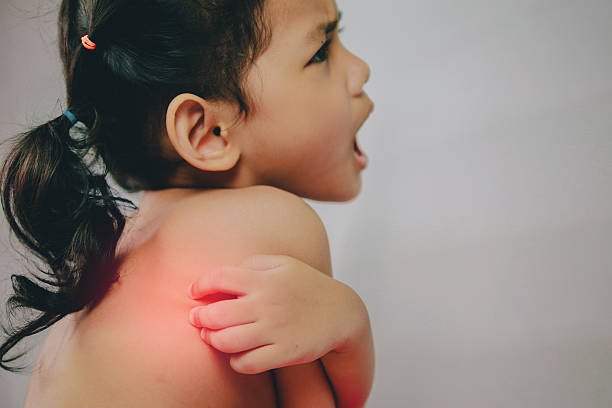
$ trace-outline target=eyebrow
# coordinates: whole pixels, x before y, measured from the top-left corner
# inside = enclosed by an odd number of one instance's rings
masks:
[[[328,22],[324,22],[317,25],[313,30],[308,33],[307,38],[308,42],[316,42],[320,40],[321,34],[325,34],[326,38],[328,34],[334,31],[338,25],[342,17],[342,11],[338,10],[338,19]]]

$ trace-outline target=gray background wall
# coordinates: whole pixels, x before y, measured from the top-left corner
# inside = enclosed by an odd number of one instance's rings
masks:
[[[608,0],[403,0],[338,0],[346,28],[341,36],[346,45],[370,64],[373,74],[366,88],[377,107],[358,138],[372,161],[364,173],[362,195],[346,204],[310,202],[327,225],[336,276],[357,289],[369,307],[376,342],[377,370],[369,407],[612,407],[612,217],[612,3]],[[1,86],[0,109],[0,137],[12,136],[25,125],[44,122],[62,112],[64,90],[55,44],[56,0],[4,0],[0,5]],[[1,407],[20,406],[28,377],[0,373]],[[3,223],[0,280],[4,300],[8,275],[18,266]],[[33,20],[29,15],[52,13]]]

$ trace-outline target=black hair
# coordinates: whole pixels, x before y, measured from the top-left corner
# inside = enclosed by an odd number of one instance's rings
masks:
[[[59,50],[64,70],[68,108],[82,124],[74,126],[64,114],[16,136],[2,169],[1,180],[1,201],[5,215],[14,234],[41,262],[37,275],[11,275],[13,293],[6,304],[10,322],[14,319],[16,310],[37,311],[38,315],[18,327],[2,327],[7,337],[0,347],[0,366],[10,372],[24,369],[7,365],[26,353],[7,359],[6,354],[24,338],[44,330],[67,315],[96,304],[118,278],[115,251],[125,224],[124,208],[137,208],[129,200],[116,196],[107,183],[108,174],[127,191],[154,190],[171,187],[171,175],[183,164],[181,160],[170,161],[161,151],[160,139],[165,129],[165,114],[170,101],[179,93],[192,93],[206,100],[232,102],[246,119],[252,107],[251,99],[244,88],[246,72],[268,46],[271,38],[269,23],[264,14],[264,0],[63,0],[59,9],[58,30]],[[84,48],[80,38],[87,34],[96,45],[95,51]]]

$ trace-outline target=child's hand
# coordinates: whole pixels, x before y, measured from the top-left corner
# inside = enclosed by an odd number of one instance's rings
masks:
[[[298,260],[287,256],[258,255],[249,257],[238,267],[229,266],[207,273],[190,287],[190,296],[195,299],[219,292],[232,294],[239,297],[193,308],[189,319],[195,327],[203,327],[201,334],[204,341],[219,351],[227,353],[240,353],[230,357],[230,364],[235,371],[244,374],[255,374],[272,369],[311,362],[333,350],[340,351],[350,338],[368,321],[367,310],[358,294],[347,285],[334,279]]]

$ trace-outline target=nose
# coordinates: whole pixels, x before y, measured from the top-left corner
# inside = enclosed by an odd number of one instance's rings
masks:
[[[365,61],[351,53],[352,59],[349,66],[349,84],[348,84],[351,95],[355,97],[360,96],[363,90],[363,87],[369,80],[371,72],[369,65]]]

